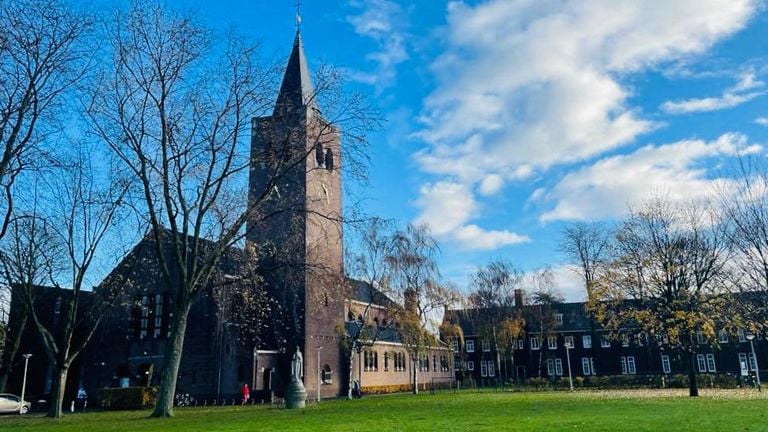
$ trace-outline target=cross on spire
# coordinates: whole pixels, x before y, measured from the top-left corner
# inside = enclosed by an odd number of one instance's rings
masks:
[[[298,32],[300,30],[301,18],[300,12],[301,4],[302,6],[301,0],[296,0],[295,6],[296,8],[296,28]]]

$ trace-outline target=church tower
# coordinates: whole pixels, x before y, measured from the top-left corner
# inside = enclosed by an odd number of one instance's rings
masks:
[[[260,254],[259,266],[268,293],[276,303],[267,334],[259,349],[266,354],[260,357],[256,373],[263,374],[266,367],[276,378],[264,377],[259,382],[279,392],[288,383],[290,358],[298,346],[304,354],[304,383],[309,395],[314,397],[319,387],[323,396],[335,396],[341,391],[341,365],[338,328],[343,322],[343,285],[344,281],[341,216],[341,150],[338,130],[323,118],[318,106],[300,35],[297,31],[272,115],[252,119],[252,132],[249,200],[254,212],[247,226],[247,239]]]

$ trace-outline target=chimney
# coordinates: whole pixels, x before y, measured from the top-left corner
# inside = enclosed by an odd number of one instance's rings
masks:
[[[524,304],[524,293],[522,289],[515,289],[514,292],[514,303],[516,307],[522,307]]]

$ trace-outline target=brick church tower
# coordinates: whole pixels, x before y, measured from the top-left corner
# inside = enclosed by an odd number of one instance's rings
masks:
[[[257,210],[247,226],[247,239],[261,253],[260,270],[268,293],[279,307],[274,308],[268,332],[256,355],[257,390],[271,389],[280,394],[288,380],[290,359],[298,346],[304,355],[304,383],[310,397],[315,397],[319,385],[322,396],[338,395],[343,387],[338,328],[343,324],[344,297],[342,288],[344,281],[341,216],[341,157],[339,133],[333,126],[324,120],[318,107],[300,36],[297,32],[272,115],[252,119],[250,190],[249,200]]]

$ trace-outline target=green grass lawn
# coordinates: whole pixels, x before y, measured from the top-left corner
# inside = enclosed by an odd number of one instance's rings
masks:
[[[101,412],[70,415],[60,420],[52,420],[34,415],[23,418],[12,416],[0,417],[0,430],[73,432],[106,431],[346,431],[547,431],[574,430],[597,431],[768,431],[768,398],[751,391],[704,391],[702,397],[695,399],[688,398],[680,391],[649,391],[510,393],[475,392],[367,397],[353,401],[339,400],[325,401],[302,410],[289,410],[265,407],[227,407],[178,409],[173,419],[147,419],[149,411]]]

